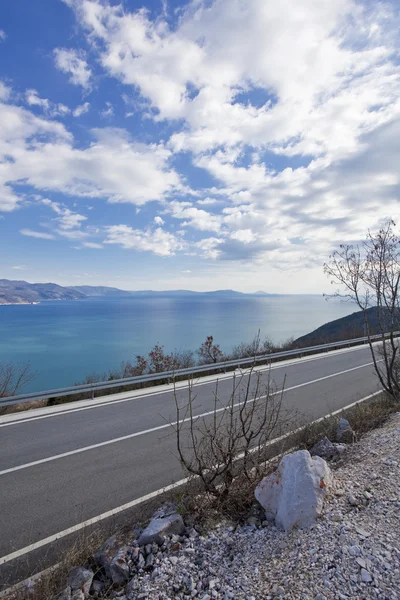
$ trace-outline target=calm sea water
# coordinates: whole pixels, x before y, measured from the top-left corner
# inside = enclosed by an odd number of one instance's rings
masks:
[[[24,391],[37,391],[66,386],[82,381],[88,374],[118,367],[123,360],[133,360],[135,355],[147,353],[158,341],[168,352],[177,349],[197,349],[209,334],[227,352],[240,341],[251,341],[260,329],[262,338],[267,336],[275,342],[283,341],[292,336],[299,337],[330,321],[354,312],[356,307],[336,300],[326,300],[319,296],[245,297],[232,299],[182,297],[178,298],[158,297],[124,298],[92,298],[76,301],[50,301],[35,305],[0,306],[0,362],[30,362],[31,366],[39,375]]]

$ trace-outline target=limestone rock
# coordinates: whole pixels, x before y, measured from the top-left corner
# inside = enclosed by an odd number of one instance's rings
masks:
[[[355,439],[355,434],[349,423],[347,419],[340,418],[337,429],[337,441],[345,443],[354,443]]]
[[[67,585],[71,588],[72,595],[74,598],[76,590],[81,590],[86,597],[89,593],[92,583],[94,575],[92,570],[81,567],[75,567],[70,573],[68,579]]]
[[[337,457],[341,455],[346,449],[346,444],[338,444],[332,443],[326,436],[312,447],[310,451],[311,456],[318,456],[326,460],[332,459]]]
[[[274,515],[276,524],[287,531],[295,527],[309,527],[321,513],[325,496],[332,483],[332,478],[330,470],[326,462],[318,456],[312,457],[308,451],[302,450],[287,455],[283,457],[276,471],[262,480],[255,490],[255,497],[265,510],[267,515]]]
[[[159,516],[153,517],[151,521],[141,535],[138,542],[140,546],[143,546],[155,543],[159,545],[162,545],[165,536],[174,534],[181,535],[185,532],[185,526],[181,516],[176,513],[172,513],[165,516]]]
[[[104,568],[107,574],[112,561],[118,551],[119,544],[116,535],[113,535],[94,553],[93,558],[96,564]]]
[[[128,548],[124,547],[126,548],[121,548],[112,560],[108,569],[111,580],[116,584],[122,584],[128,581],[130,573],[127,554]]]

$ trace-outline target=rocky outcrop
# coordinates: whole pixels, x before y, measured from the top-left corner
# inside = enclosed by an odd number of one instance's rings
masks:
[[[262,480],[255,490],[255,497],[265,510],[267,519],[274,518],[277,525],[288,531],[295,527],[310,527],[321,514],[325,497],[332,482],[331,472],[326,462],[318,456],[312,457],[308,451],[300,450],[283,457],[276,471]]]

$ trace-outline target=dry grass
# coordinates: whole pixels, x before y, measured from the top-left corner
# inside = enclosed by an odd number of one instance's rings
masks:
[[[338,421],[340,417],[346,418],[349,422],[356,435],[356,439],[360,439],[365,434],[371,430],[382,426],[392,414],[400,410],[400,404],[387,394],[383,393],[370,400],[358,403],[353,407],[343,411],[337,416],[328,416],[317,423],[306,425],[303,429],[296,437],[295,447],[309,449],[325,436],[332,442],[338,442],[337,435],[337,429]]]
[[[48,568],[38,575],[34,575],[26,580],[22,583],[10,588],[10,593],[6,590],[0,594],[1,600],[33,600],[54,600],[65,587],[68,575],[73,568],[85,564],[90,564],[90,557],[103,541],[105,536],[99,532],[91,533],[83,531],[70,547],[65,550],[60,561],[53,567]]]
[[[48,400],[36,400],[34,401],[26,402],[17,404],[0,407],[0,416],[5,415],[12,414],[34,409],[41,408],[47,406]]]

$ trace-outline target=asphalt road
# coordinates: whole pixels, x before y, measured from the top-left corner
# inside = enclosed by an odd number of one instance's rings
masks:
[[[169,423],[176,419],[175,401],[170,385],[127,393],[15,415],[0,417],[0,564],[13,562],[7,559],[12,552],[27,556],[27,547],[39,541],[143,496],[181,479],[185,476],[176,457],[174,435]],[[378,382],[373,370],[369,349],[365,346],[274,364],[270,372],[279,390],[285,381],[284,401],[287,407],[298,411],[297,425],[302,419],[310,421],[343,407],[378,390]],[[201,414],[212,411],[216,377],[211,376],[194,381],[196,413]],[[227,401],[232,390],[232,373],[218,377],[218,390],[221,401]],[[186,404],[187,384],[181,383],[177,392],[179,404]],[[267,373],[265,368],[262,376],[266,381]]]

